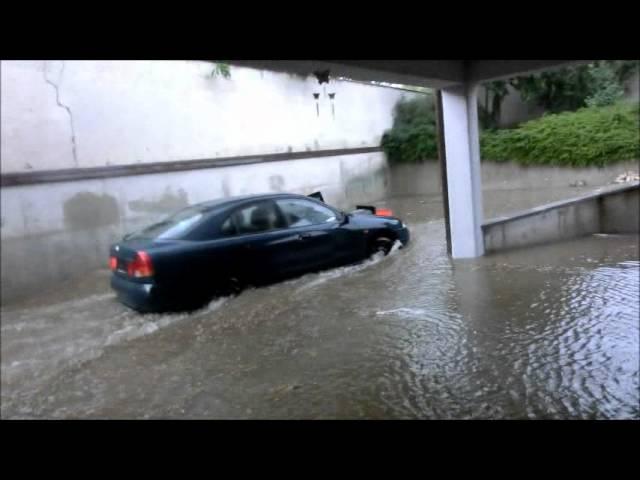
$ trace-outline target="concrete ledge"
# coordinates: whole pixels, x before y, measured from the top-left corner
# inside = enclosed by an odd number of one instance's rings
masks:
[[[80,168],[9,173],[1,174],[1,186],[6,187],[45,183],[75,181],[172,172],[203,169],[279,161],[314,158],[333,156],[380,152],[381,147],[360,147],[339,149],[277,153],[258,155],[223,157],[208,159],[189,160],[145,163],[87,168]]]
[[[640,229],[640,181],[625,185],[609,187],[581,197],[552,203],[507,216],[490,220],[484,223],[482,227],[486,251],[490,252],[574,238],[595,233],[637,233]]]

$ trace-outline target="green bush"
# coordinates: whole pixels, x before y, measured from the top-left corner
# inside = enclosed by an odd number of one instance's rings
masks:
[[[527,122],[514,129],[486,131],[481,134],[481,156],[484,160],[505,161],[516,161],[523,164],[541,164],[571,166],[601,166],[618,161],[636,159],[640,159],[640,108],[638,103],[619,103],[613,106],[584,108],[577,111],[546,115],[538,119]]]
[[[231,77],[230,68],[228,64],[222,63],[215,63],[210,75],[211,78],[220,77],[218,76],[228,79]]]
[[[613,69],[605,66],[596,66],[590,71],[593,83],[595,86],[593,94],[585,99],[586,106],[593,107],[599,107],[612,105],[621,100],[624,96],[624,88],[622,82],[619,82]]]
[[[399,101],[394,110],[394,120],[392,128],[383,135],[381,145],[390,162],[419,162],[424,160],[438,158],[435,113],[432,94],[408,100],[403,98]]]
[[[601,166],[623,160],[640,159],[640,110],[638,102],[630,103],[618,103],[612,106],[583,108],[574,112],[548,114],[538,119],[527,122],[514,129],[489,130],[481,132],[481,156],[482,160],[509,161],[532,165],[541,164],[567,166]],[[384,134],[381,145],[390,162],[418,162],[438,157],[435,115],[433,97],[429,96],[408,100],[402,99],[395,107],[393,127]]]

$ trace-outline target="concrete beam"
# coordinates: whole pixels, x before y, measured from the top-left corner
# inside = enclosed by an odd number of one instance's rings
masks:
[[[470,258],[484,255],[484,245],[482,231],[482,204],[479,137],[477,110],[477,84],[442,90],[442,122],[444,137],[447,189],[446,193],[449,207],[449,225],[451,240],[451,253],[454,258]]]
[[[538,73],[542,71],[551,70],[573,65],[579,65],[592,62],[594,60],[476,60],[468,62],[466,69],[466,77],[468,81],[473,83],[504,79],[516,76]]]
[[[231,60],[227,62],[234,65],[300,75],[309,75],[316,71],[330,70],[332,77],[343,77],[355,80],[368,82],[373,81],[417,86],[438,89],[462,83],[463,79],[463,62],[458,60],[346,60],[324,61],[313,60],[307,61],[272,60]]]
[[[333,77],[344,77],[360,81],[372,81],[394,83],[440,89],[461,85],[466,82],[475,83],[501,79],[569,66],[589,63],[594,60],[475,60],[471,61],[459,60],[313,60],[306,61],[291,60],[233,60],[228,62],[236,65],[302,75],[308,75],[315,71],[330,70]]]

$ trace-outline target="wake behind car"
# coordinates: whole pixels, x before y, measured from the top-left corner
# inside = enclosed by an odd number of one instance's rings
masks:
[[[397,240],[404,246],[409,242],[409,230],[401,220],[392,216],[390,212],[363,205],[350,214],[323,203],[321,194],[317,193],[308,197],[292,194],[268,194],[220,199],[187,207],[167,219],[125,237],[111,247],[109,263],[112,272],[111,285],[122,303],[141,312],[190,309],[201,306],[214,296],[237,291],[248,285],[260,285],[312,272],[359,262],[378,252],[388,253]]]

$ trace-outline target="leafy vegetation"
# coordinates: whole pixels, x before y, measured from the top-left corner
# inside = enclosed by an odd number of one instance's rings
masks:
[[[618,161],[636,159],[640,159],[640,108],[638,103],[619,103],[612,106],[583,108],[575,112],[567,112],[546,115],[541,118],[527,122],[515,129],[488,131],[481,133],[481,155],[484,160],[505,161],[515,161],[525,164],[542,164],[572,166],[601,166]]]
[[[612,105],[622,99],[624,95],[624,88],[622,84],[618,79],[616,74],[612,69],[605,66],[596,66],[590,70],[591,81],[594,91],[585,100],[586,106],[603,106]]]
[[[500,83],[506,88],[507,82],[518,91],[522,99],[531,105],[543,107],[547,112],[556,113],[564,111],[571,111],[587,106],[601,106],[612,105],[622,97],[624,93],[623,83],[640,67],[640,62],[636,61],[606,60],[578,66],[573,66],[532,75],[516,77],[508,81],[491,82],[490,89],[495,90]],[[497,97],[499,116],[499,103],[504,97]]]
[[[387,156],[391,162],[419,162],[424,160],[437,158],[436,120],[433,95],[427,95],[409,100],[402,98],[395,107],[393,127],[383,135],[381,145]]]
[[[210,75],[213,78],[220,76],[227,79],[231,77],[230,69],[229,65],[222,63],[215,63]]]
[[[514,161],[526,164],[546,164],[571,166],[604,165],[618,160],[640,159],[640,122],[637,102],[631,104],[621,102],[624,92],[623,84],[639,66],[639,61],[602,61],[513,79],[508,82],[498,81],[487,83],[484,104],[478,110],[481,127],[481,155],[483,159],[499,161]],[[395,109],[393,127],[382,136],[382,147],[391,162],[416,162],[437,158],[437,140],[435,122],[434,96],[430,94],[423,97],[400,101]],[[502,101],[508,92],[508,83],[517,90],[525,101],[544,107],[548,113],[541,118],[527,122],[514,129],[497,130]]]

